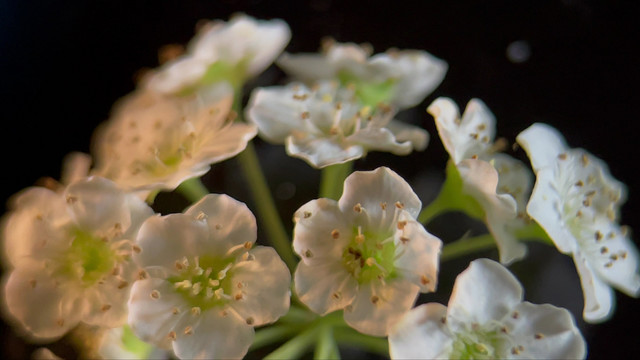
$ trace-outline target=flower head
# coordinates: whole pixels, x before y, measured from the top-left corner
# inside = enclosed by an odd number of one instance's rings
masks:
[[[287,267],[272,248],[254,245],[256,238],[256,219],[245,205],[225,195],[209,194],[183,213],[150,218],[142,226],[136,244],[143,250],[134,256],[134,260],[146,271],[146,276],[133,285],[129,302],[129,325],[140,339],[166,349],[172,349],[178,358],[242,358],[246,353],[254,337],[254,327],[274,322],[288,311],[290,294],[289,288],[291,277]]]
[[[354,88],[355,94],[362,103],[374,107],[382,103],[394,105],[401,109],[412,107],[418,104],[442,82],[448,67],[446,62],[433,56],[425,51],[415,50],[392,50],[369,57],[371,50],[352,43],[327,42],[324,47],[322,54],[307,54],[293,55],[285,53],[277,61],[277,65],[296,78],[308,83],[313,83],[319,80],[339,79],[343,86],[349,86]]]
[[[583,358],[587,355],[585,341],[577,328],[572,315],[567,310],[547,304],[538,305],[523,301],[522,287],[516,278],[501,264],[487,259],[472,261],[470,266],[457,277],[448,307],[435,303],[423,304],[411,310],[394,326],[389,336],[390,354],[393,359],[535,359]]]
[[[118,189],[114,183],[103,178],[94,177],[72,183],[62,192],[56,192],[43,188],[29,188],[15,198],[3,229],[5,254],[12,268],[5,284],[5,300],[9,314],[36,339],[49,339],[62,336],[81,321],[88,324],[110,327],[122,325],[126,321],[128,292],[135,277],[137,268],[131,260],[131,255],[140,249],[133,242],[143,220],[152,215],[153,211],[141,200]]]
[[[467,105],[462,118],[455,102],[447,98],[438,98],[426,110],[434,116],[437,129],[443,144],[455,164],[463,182],[465,192],[472,196],[483,208],[488,229],[494,237],[499,249],[501,262],[507,264],[524,257],[526,253],[526,247],[518,241],[514,233],[516,229],[525,225],[524,211],[533,181],[531,172],[522,162],[506,154],[499,152],[503,146],[499,141],[494,142],[496,118],[484,103],[478,99],[472,99]]]
[[[285,143],[288,154],[303,159],[313,166],[320,168],[333,164],[342,163],[363,157],[369,151],[388,151],[398,155],[408,155],[413,149],[422,150],[427,146],[428,134],[425,130],[392,120],[395,110],[388,106],[373,108],[361,105],[354,97],[353,89],[340,87],[334,82],[325,81],[310,89],[300,83],[293,83],[283,87],[271,87],[258,89],[253,92],[247,110],[247,118],[258,127],[260,136],[273,143]]]
[[[345,321],[351,326],[362,333],[378,336],[385,336],[390,325],[412,306],[420,292],[435,291],[441,240],[430,234],[415,219],[421,207],[421,202],[405,181],[390,169],[382,167],[373,171],[352,173],[345,181],[344,193],[338,202],[323,198],[311,201],[301,207],[294,215],[295,224],[293,246],[295,251],[302,259],[295,272],[295,288],[300,300],[316,313],[324,314],[343,308]]]
[[[611,176],[605,163],[583,149],[569,149],[559,131],[545,124],[536,123],[518,135],[517,140],[527,153],[536,174],[536,183],[526,211],[544,229],[560,251],[573,256],[581,281],[585,300],[584,315],[585,320],[593,322],[606,320],[611,314],[614,294],[610,286],[615,287],[632,296],[640,296],[640,277],[638,273],[638,253],[624,228],[617,223],[619,209],[626,197],[626,187]]]
[[[147,86],[155,91],[167,94],[177,94],[191,91],[198,87],[221,81],[225,81],[237,89],[249,78],[256,76],[269,66],[284,49],[291,37],[290,29],[284,21],[276,19],[267,21],[258,21],[251,17],[244,15],[236,15],[227,22],[217,20],[209,22],[200,28],[197,34],[188,45],[186,54],[164,65],[153,73],[147,80]]]
[[[233,115],[230,111],[232,99],[224,86],[215,86],[204,89],[185,98],[164,96],[148,91],[137,91],[125,98],[116,106],[112,117],[97,130],[93,143],[96,165],[94,173],[111,179],[126,188],[134,190],[173,189],[185,180],[205,174],[210,168],[210,164],[225,160],[241,152],[257,132],[255,126],[233,122]]]

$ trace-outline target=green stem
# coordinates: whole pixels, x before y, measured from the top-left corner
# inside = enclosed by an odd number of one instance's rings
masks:
[[[350,328],[342,328],[340,329],[335,329],[334,334],[335,339],[337,339],[338,343],[347,346],[360,348],[374,354],[383,355],[381,356],[389,357],[389,352],[388,341],[386,338],[382,338],[365,335],[355,331]]]
[[[327,325],[323,325],[321,328],[318,341],[316,344],[314,355],[314,359],[340,359],[339,349],[333,335],[333,330],[331,326]]]
[[[460,239],[447,244],[443,247],[440,260],[442,262],[466,255],[471,253],[495,248],[497,246],[491,233],[485,234],[473,237]]]
[[[316,339],[319,328],[318,326],[311,326],[298,335],[294,337],[272,352],[265,357],[264,360],[279,359],[296,359],[302,356]]]
[[[210,193],[208,189],[204,185],[199,177],[195,177],[184,181],[175,189],[181,194],[188,200],[194,203],[196,202],[206,195]]]
[[[344,181],[351,172],[353,167],[353,162],[350,161],[345,163],[332,165],[322,169],[319,196],[321,198],[329,198],[334,200],[338,200],[342,194]]]
[[[256,330],[255,337],[253,342],[249,350],[253,350],[258,349],[262,347],[267,346],[282,340],[288,338],[295,333],[299,332],[299,327],[293,326],[290,324],[285,325],[277,325],[271,326],[261,329]]]
[[[295,305],[291,305],[288,312],[278,320],[278,323],[308,323],[316,319],[317,315],[308,310],[299,307]]]
[[[269,189],[264,175],[261,169],[255,149],[251,142],[247,144],[246,149],[237,156],[240,165],[251,190],[256,208],[262,223],[274,248],[278,252],[291,271],[295,269],[296,262],[288,236],[280,217],[271,193]]]

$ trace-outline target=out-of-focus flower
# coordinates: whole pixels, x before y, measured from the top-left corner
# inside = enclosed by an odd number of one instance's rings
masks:
[[[423,304],[411,310],[394,326],[389,336],[390,354],[392,359],[577,359],[586,357],[586,344],[576,325],[573,317],[569,311],[548,304],[538,305],[523,301],[523,290],[517,279],[502,265],[489,259],[479,259],[472,262],[468,268],[457,277],[448,307],[437,303]]]
[[[138,359],[142,360],[149,359],[170,359],[170,353],[164,350],[159,349],[148,343],[142,341],[135,336],[128,325],[124,326],[105,330],[100,339],[97,352],[99,356],[105,359]]]
[[[515,230],[525,225],[524,211],[533,181],[533,176],[527,167],[520,161],[506,154],[500,152],[502,145],[498,142],[494,142],[495,134],[495,117],[483,102],[478,99],[472,99],[467,105],[462,118],[455,102],[447,98],[438,98],[426,109],[434,117],[437,129],[443,144],[455,164],[464,184],[464,191],[470,195],[480,204],[484,211],[485,221],[499,248],[501,262],[507,264],[526,256],[526,247],[516,239]]]
[[[31,359],[34,360],[63,360],[59,356],[55,355],[51,350],[47,348],[42,347],[37,349],[32,353]]]
[[[536,123],[518,135],[517,140],[527,153],[536,174],[536,183],[527,208],[528,213],[547,233],[562,253],[572,255],[580,277],[584,295],[584,319],[593,322],[606,320],[612,313],[614,298],[612,286],[636,298],[640,293],[640,277],[638,273],[638,253],[625,229],[618,224],[619,208],[626,198],[626,186],[611,176],[605,163],[583,149],[569,149],[563,137],[557,130],[546,124]]]
[[[235,90],[239,90],[246,80],[257,75],[266,69],[285,48],[291,37],[290,29],[284,21],[277,19],[266,21],[258,21],[251,17],[244,15],[233,16],[228,23],[219,20],[211,21],[201,27],[197,34],[189,43],[185,54],[155,70],[146,81],[148,87],[155,91],[167,94],[177,94],[188,93],[199,87],[222,81],[229,83]]]
[[[291,276],[285,264],[271,247],[254,246],[257,233],[255,217],[245,205],[225,195],[209,194],[186,210],[184,214],[172,214],[162,217],[152,217],[143,224],[136,243],[143,251],[133,256],[137,263],[147,271],[148,278],[136,281],[132,288],[129,303],[129,325],[140,339],[165,349],[172,349],[178,358],[241,358],[246,354],[254,336],[254,327],[274,322],[289,310]]]
[[[190,178],[203,175],[210,169],[210,165],[227,159],[234,156],[246,148],[247,144],[257,133],[257,129],[252,125],[234,122],[234,113],[230,111],[232,99],[227,86],[211,86],[187,97],[170,97],[147,91],[137,91],[125,98],[115,107],[112,117],[97,130],[93,142],[93,151],[96,161],[94,173],[111,179],[126,188],[133,190],[173,190],[182,182]]]
[[[110,327],[120,326],[126,321],[128,293],[136,274],[137,268],[131,259],[131,254],[140,250],[134,243],[139,227],[153,212],[143,201],[118,189],[112,181],[97,177],[92,177],[71,183],[63,192],[55,192],[45,188],[36,187],[27,189],[15,197],[10,205],[11,210],[3,225],[3,243],[6,257],[12,268],[4,286],[5,290],[4,296],[9,314],[35,339],[48,339],[60,337],[79,323]]]
[[[421,202],[404,179],[386,167],[381,167],[373,171],[355,172],[345,179],[344,192],[339,201],[323,198],[311,201],[301,207],[294,215],[295,224],[293,246],[295,251],[302,259],[295,272],[295,289],[301,301],[316,313],[323,315],[336,310],[344,309],[344,319],[350,326],[363,333],[376,336],[386,336],[389,326],[412,307],[419,293],[434,291],[436,286],[441,240],[430,234],[415,219],[421,208]]]
[[[354,88],[356,96],[362,103],[374,107],[381,103],[393,105],[401,109],[412,107],[418,104],[442,82],[448,67],[447,63],[424,51],[416,50],[403,50],[391,49],[386,52],[369,57],[371,50],[353,43],[345,43],[327,42],[323,48],[323,54],[303,54],[293,55],[285,53],[277,60],[277,64],[286,72],[296,78],[309,84],[322,80],[339,79],[342,85]]]
[[[353,89],[341,87],[335,82],[325,81],[310,89],[300,83],[293,83],[283,87],[258,88],[253,92],[246,111],[246,117],[257,126],[261,137],[270,142],[281,144],[285,142],[287,153],[292,156],[302,158],[311,165],[318,168],[349,161],[365,156],[368,151],[388,151],[397,155],[407,155],[413,150],[425,150],[428,140],[428,133],[424,130],[392,119],[396,111],[388,106],[373,108],[361,105],[355,97]]]

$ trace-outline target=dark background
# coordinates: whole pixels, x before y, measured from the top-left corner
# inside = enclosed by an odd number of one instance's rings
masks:
[[[287,21],[293,33],[288,52],[316,52],[323,36],[333,36],[337,41],[369,42],[377,53],[391,47],[424,49],[448,62],[450,68],[442,85],[417,108],[400,116],[429,130],[433,139],[426,151],[403,157],[373,153],[355,164],[356,169],[371,169],[384,164],[402,174],[414,187],[425,204],[435,194],[447,158],[436,133],[432,119],[423,109],[438,96],[451,96],[462,108],[472,96],[485,101],[498,118],[498,134],[512,141],[519,132],[538,120],[558,127],[572,147],[583,147],[609,163],[612,174],[629,186],[629,197],[622,213],[622,222],[638,230],[640,197],[637,184],[638,142],[637,105],[639,101],[639,8],[634,1],[374,1],[301,0],[295,1],[66,1],[0,0],[0,119],[3,207],[8,197],[47,175],[58,179],[63,156],[72,151],[88,152],[92,130],[107,117],[113,102],[134,88],[133,76],[140,68],[157,66],[157,49],[166,44],[188,42],[199,19],[226,18],[238,11],[263,19],[281,18]],[[618,292],[618,308],[610,321],[597,325],[587,325],[581,318],[582,296],[572,259],[543,246],[531,246],[531,257],[510,267],[526,286],[526,299],[536,303],[547,302],[568,308],[575,315],[588,343],[591,358],[622,358],[637,348],[639,316],[638,301]],[[287,158],[282,147],[255,142],[286,225],[296,208],[316,196],[319,172],[297,159]],[[215,166],[203,179],[212,192],[225,192],[253,206],[234,159]],[[447,301],[455,275],[465,268],[471,258],[442,263],[438,293],[421,296],[420,301]],[[26,358],[35,347],[25,343],[3,322],[1,346],[5,358]],[[173,194],[160,194],[155,205],[157,212],[180,212],[187,203]],[[512,62],[506,55],[507,46],[517,40],[529,45],[530,55],[525,62]],[[251,85],[268,85],[284,81],[283,74],[274,65]],[[429,229],[447,240],[458,235],[448,223],[438,218]],[[64,340],[50,346],[62,356],[73,357]],[[497,257],[494,250],[476,256]],[[513,154],[525,159],[521,150]]]

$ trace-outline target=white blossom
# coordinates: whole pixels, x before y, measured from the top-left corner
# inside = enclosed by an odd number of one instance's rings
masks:
[[[198,87],[220,81],[225,81],[231,84],[236,90],[248,79],[257,75],[267,68],[284,49],[290,40],[291,35],[289,27],[284,21],[277,19],[266,21],[261,21],[245,15],[238,15],[233,17],[227,22],[217,20],[206,23],[189,43],[185,54],[155,70],[145,82],[150,89],[167,94],[177,94],[191,91]]]
[[[3,225],[4,254],[12,267],[4,287],[4,295],[8,313],[35,339],[50,339],[60,337],[81,322],[93,325],[112,327],[121,325],[126,321],[128,292],[135,277],[137,268],[130,258],[139,249],[133,242],[143,220],[152,215],[153,211],[141,200],[118,189],[111,181],[96,176],[74,182],[61,192],[55,192],[45,188],[35,187],[24,190],[13,199],[10,212]]]
[[[626,186],[611,176],[605,163],[583,149],[572,149],[567,146],[563,137],[557,130],[546,124],[536,123],[518,135],[517,140],[527,153],[536,174],[536,183],[527,208],[528,213],[547,233],[562,253],[572,255],[580,277],[584,295],[584,319],[593,322],[606,320],[613,310],[614,296],[612,286],[636,298],[640,293],[640,277],[638,273],[638,252],[625,228],[618,225],[619,208],[626,199]]]
[[[104,330],[99,339],[97,354],[104,359],[138,359],[142,360],[149,359],[170,359],[170,352],[157,348],[150,344],[144,342],[137,338],[126,324],[125,326]]]
[[[494,142],[496,122],[495,117],[484,103],[478,99],[472,99],[467,105],[462,118],[455,102],[447,98],[438,98],[426,110],[434,117],[437,129],[443,144],[458,169],[464,185],[464,191],[473,197],[481,206],[485,213],[485,221],[489,230],[495,239],[500,252],[500,260],[504,265],[520,259],[526,255],[526,247],[516,239],[515,230],[525,225],[524,211],[533,181],[533,176],[528,168],[520,161],[499,151],[505,146],[499,141]]]
[[[457,277],[448,307],[438,303],[423,304],[411,310],[394,326],[389,336],[390,354],[392,359],[576,359],[586,357],[586,343],[576,326],[573,316],[568,310],[547,304],[539,305],[523,301],[523,290],[519,282],[503,265],[488,259],[477,259]]]
[[[370,106],[376,106],[381,102],[396,106],[401,109],[412,107],[418,104],[442,82],[448,67],[446,62],[433,56],[425,51],[417,50],[403,50],[391,49],[384,53],[377,54],[370,57],[370,49],[351,43],[340,43],[332,42],[325,45],[322,54],[301,54],[293,55],[285,52],[276,62],[286,72],[296,78],[309,84],[322,80],[339,79],[342,85],[354,87],[359,100]]]
[[[241,358],[246,354],[254,336],[254,327],[271,323],[287,312],[289,307],[291,277],[287,267],[271,247],[254,246],[257,233],[255,217],[245,205],[225,195],[209,194],[181,214],[173,214],[148,219],[142,226],[136,244],[143,250],[133,258],[146,272],[146,277],[133,285],[129,302],[129,325],[140,339],[165,349],[172,349],[177,357],[183,359],[210,358]]]
[[[258,127],[260,136],[269,142],[286,145],[286,150],[289,155],[303,159],[311,165],[318,168],[349,161],[365,156],[368,151],[388,151],[397,155],[406,155],[415,150],[425,150],[428,140],[428,134],[425,130],[392,119],[396,111],[387,105],[374,108],[364,106],[355,98],[353,89],[340,87],[336,82],[325,81],[310,89],[300,83],[256,89],[252,94],[246,112],[246,117]]]
[[[344,319],[350,326],[363,333],[376,336],[385,336],[390,325],[412,307],[419,293],[434,291],[436,286],[441,240],[428,233],[416,219],[421,207],[421,202],[408,184],[396,173],[385,167],[381,167],[373,171],[355,172],[345,179],[344,192],[339,201],[323,198],[310,201],[297,210],[294,216],[295,223],[293,244],[294,250],[302,259],[295,272],[295,289],[301,301],[313,311],[322,315],[344,308]]]
[[[200,176],[209,171],[210,165],[227,159],[234,156],[246,148],[247,144],[257,133],[257,129],[252,125],[234,122],[234,113],[230,112],[232,97],[225,86],[213,86],[186,97],[170,97],[147,91],[137,91],[124,98],[115,108],[111,118],[97,129],[93,141],[93,151],[96,161],[94,173],[111,179],[126,188],[133,190],[173,190],[182,182],[190,178]]]

